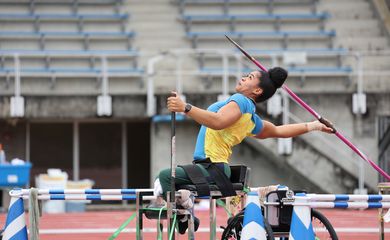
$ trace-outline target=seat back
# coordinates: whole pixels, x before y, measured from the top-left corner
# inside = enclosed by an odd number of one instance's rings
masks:
[[[231,175],[230,179],[232,183],[239,183],[243,184],[244,187],[248,185],[250,169],[249,167],[242,165],[233,165],[231,166],[230,167],[231,171]]]

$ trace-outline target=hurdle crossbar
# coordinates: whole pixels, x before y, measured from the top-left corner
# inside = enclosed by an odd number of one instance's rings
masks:
[[[333,208],[352,209],[361,209],[382,208],[390,208],[390,202],[303,202],[305,203],[299,202],[282,202],[284,203],[276,202],[264,202],[264,205],[269,206],[278,206],[282,204],[284,205],[295,206],[306,206],[312,208]]]
[[[374,195],[376,194],[370,195],[356,195],[336,194],[307,194],[306,196],[308,197],[310,201],[364,201],[373,202],[377,201],[388,202],[390,201],[390,195]]]
[[[126,195],[135,194],[138,192],[153,192],[153,189],[38,189],[38,195],[51,194],[90,194],[111,195]],[[14,196],[29,195],[30,191],[30,189],[14,189],[10,191],[10,197]]]
[[[111,195],[91,194],[49,194],[45,195],[38,195],[37,199],[40,200],[97,200],[102,201],[119,200],[117,201],[124,200],[135,200],[137,199],[136,195]],[[157,198],[154,196],[146,196],[142,199],[147,200],[154,200]],[[25,195],[21,195],[23,196],[18,196],[25,200],[29,200],[29,196]]]

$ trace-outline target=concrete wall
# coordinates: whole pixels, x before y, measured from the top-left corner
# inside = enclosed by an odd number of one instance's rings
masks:
[[[42,118],[51,119],[88,118],[97,118],[97,97],[79,96],[44,96],[40,97],[25,97],[25,118],[30,119]],[[112,104],[113,118],[124,118],[128,117],[141,118],[146,118],[146,103],[145,96],[131,95],[133,96],[119,96],[113,97]],[[0,118],[10,118],[10,97],[0,97]]]
[[[154,182],[154,178],[158,175],[159,171],[166,168],[170,168],[171,160],[171,154],[170,150],[171,142],[171,131],[169,122],[163,122],[159,123],[151,123],[151,173],[152,183]],[[192,121],[187,121],[183,122],[177,122],[176,133],[176,159],[178,165],[190,164],[193,159],[193,153],[195,146],[196,141],[197,133],[199,129],[199,125]]]

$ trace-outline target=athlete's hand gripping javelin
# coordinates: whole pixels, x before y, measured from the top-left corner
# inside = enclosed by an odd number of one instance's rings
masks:
[[[171,93],[176,95],[168,97],[167,102],[167,106],[169,111],[172,112],[184,112],[185,110],[186,103],[184,102],[176,92],[173,92]]]

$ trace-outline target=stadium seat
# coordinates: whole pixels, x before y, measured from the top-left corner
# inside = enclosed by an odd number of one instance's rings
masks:
[[[294,22],[309,22],[316,21],[320,22],[320,30],[324,30],[324,20],[329,19],[330,15],[326,13],[313,14],[311,13],[298,13],[296,14],[224,14],[226,15],[218,14],[202,14],[182,15],[181,19],[185,24],[186,28],[186,32],[191,32],[192,24],[197,24],[201,23],[212,24],[218,22],[226,23],[229,24],[230,30],[232,32],[236,31],[236,24],[242,22],[246,23],[249,22],[272,22],[276,31],[280,29],[281,23]]]
[[[274,39],[283,40],[282,44],[283,48],[288,48],[288,43],[289,39],[313,39],[315,42],[315,39],[329,39],[329,48],[332,48],[332,38],[336,35],[335,31],[254,31],[250,32],[248,31],[246,32],[191,32],[187,33],[187,37],[192,41],[192,46],[197,49],[198,45],[198,40],[203,39],[209,40],[212,39],[224,39],[226,34],[227,35],[233,38],[238,38],[238,42],[241,43],[243,38],[247,39],[249,38],[256,39]]]

